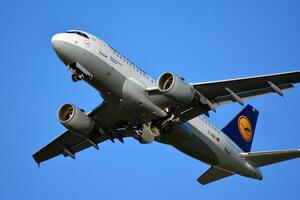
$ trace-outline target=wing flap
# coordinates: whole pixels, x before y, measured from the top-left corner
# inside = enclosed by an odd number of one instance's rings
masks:
[[[232,175],[234,174],[220,169],[213,166],[209,169],[202,175],[196,180],[203,185],[219,180],[227,177]]]
[[[297,149],[293,150],[287,150],[279,151],[259,152],[255,152],[245,153],[241,153],[241,156],[247,161],[255,167],[260,167],[276,163],[288,160],[293,159],[300,157],[300,149]]]

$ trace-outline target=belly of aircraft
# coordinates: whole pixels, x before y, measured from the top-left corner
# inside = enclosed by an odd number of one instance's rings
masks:
[[[183,153],[203,162],[213,165],[217,165],[219,162],[217,157],[213,150],[208,145],[210,141],[209,140],[205,141],[205,138],[201,138],[199,137],[190,130],[185,128],[182,126],[175,126],[173,132],[166,135],[161,135],[159,139],[158,138],[158,142],[165,143],[171,145]]]

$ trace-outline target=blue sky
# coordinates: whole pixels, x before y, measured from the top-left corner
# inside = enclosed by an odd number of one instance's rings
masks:
[[[163,72],[169,70],[183,77],[190,82],[207,81],[280,72],[300,69],[300,22],[299,1],[170,1],[154,1],[1,1],[0,6],[1,46],[0,50],[2,75],[0,81],[2,93],[0,100],[1,109],[0,182],[0,199],[7,199],[160,199],[218,199],[280,199],[284,198],[299,199],[299,179],[300,159],[263,168],[264,178],[262,182],[235,176],[203,187],[195,181],[209,166],[182,154],[171,147],[156,143],[148,145],[141,145],[133,139],[126,139],[125,144],[106,142],[101,144],[99,152],[92,148],[78,154],[75,161],[69,158],[58,157],[37,167],[30,155],[58,136],[64,129],[56,119],[56,111],[62,103],[71,102],[86,110],[90,110],[102,101],[97,92],[83,82],[74,84],[71,80],[70,74],[55,54],[51,46],[50,39],[53,34],[70,29],[80,29],[95,34],[142,67],[147,72],[156,78]],[[300,86],[293,90],[286,92],[284,99],[274,94],[246,101],[261,110],[252,149],[254,151],[295,148],[300,147],[299,115]],[[216,114],[211,114],[210,120],[221,128],[242,108],[238,105],[230,104],[219,108]]]

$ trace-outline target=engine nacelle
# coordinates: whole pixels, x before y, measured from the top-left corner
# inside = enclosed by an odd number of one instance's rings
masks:
[[[59,109],[57,115],[58,119],[62,125],[66,127],[67,129],[80,135],[88,135],[92,132],[94,125],[94,123],[92,119],[88,116],[81,110],[79,108],[72,104],[63,104]]]
[[[158,87],[161,92],[167,97],[178,103],[188,105],[192,101],[194,97],[194,93],[191,86],[183,81],[182,79],[178,77],[174,74],[169,72],[166,72],[159,77],[158,82]]]

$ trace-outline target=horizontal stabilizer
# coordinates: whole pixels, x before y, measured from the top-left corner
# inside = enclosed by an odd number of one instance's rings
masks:
[[[284,161],[300,157],[300,149],[297,149],[293,150],[285,150],[279,151],[261,152],[257,152],[241,153],[241,156],[247,161],[255,167],[259,167],[268,165]]]
[[[232,173],[222,170],[212,166],[210,169],[209,169],[202,175],[196,180],[203,185],[219,180],[229,176],[233,175]]]

